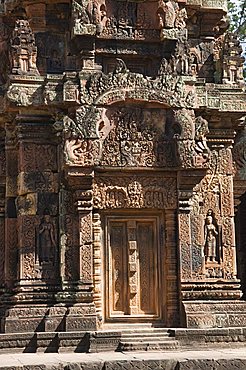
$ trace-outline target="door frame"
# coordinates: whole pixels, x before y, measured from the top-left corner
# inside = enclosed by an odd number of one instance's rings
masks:
[[[105,211],[102,218],[104,231],[103,240],[103,273],[104,277],[103,282],[103,293],[104,323],[128,322],[130,323],[143,322],[160,322],[165,323],[165,307],[166,303],[165,284],[165,271],[163,262],[165,258],[164,238],[163,234],[164,226],[164,212],[158,211],[144,210],[135,211],[137,210],[108,211]],[[157,274],[156,281],[157,285],[156,290],[156,314],[152,315],[151,314],[125,315],[120,316],[114,315],[112,317],[110,310],[110,291],[109,287],[110,281],[109,271],[110,261],[109,231],[108,227],[110,220],[114,220],[115,222],[135,220],[138,221],[154,221],[156,232],[155,231],[156,239],[156,247],[155,249],[157,253],[156,260]]]

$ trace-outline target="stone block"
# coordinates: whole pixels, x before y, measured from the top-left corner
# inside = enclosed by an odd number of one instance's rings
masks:
[[[184,311],[186,318],[187,328],[198,328],[202,329],[211,328],[216,328],[239,327],[246,326],[246,319],[245,315],[246,309],[246,302],[238,301],[201,301],[185,302],[183,303]]]
[[[97,329],[97,324],[95,308],[93,304],[87,303],[89,304],[75,304],[74,306],[70,307],[67,316],[66,314],[65,330],[68,331],[93,331]]]
[[[37,352],[58,352],[59,342],[58,334],[53,332],[54,333],[45,333],[41,332],[36,334],[37,340]]]
[[[101,331],[103,332],[97,331],[99,332],[90,333],[90,343],[89,352],[99,352],[116,351],[119,347],[121,336],[121,332],[107,332]]]
[[[59,343],[59,352],[88,352],[89,348],[89,337],[88,333],[84,332],[70,332],[68,333],[64,332],[62,333],[58,333]]]

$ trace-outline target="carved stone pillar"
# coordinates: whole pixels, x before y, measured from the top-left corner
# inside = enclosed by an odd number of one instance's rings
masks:
[[[16,121],[18,147],[10,147],[7,142],[7,170],[8,176],[7,187],[7,205],[8,213],[6,223],[7,236],[6,251],[7,255],[6,262],[6,281],[8,286],[13,287],[14,278],[10,274],[17,274],[16,284],[12,298],[6,298],[7,309],[1,325],[6,332],[16,331],[16,314],[19,318],[18,331],[27,331],[44,330],[44,319],[47,312],[47,305],[53,303],[54,295],[58,288],[59,283],[58,224],[58,184],[57,145],[50,118],[46,116],[17,116]],[[14,258],[10,258],[10,251],[14,244]],[[12,242],[17,229],[18,241]],[[13,171],[10,165],[15,166]],[[17,301],[18,305],[12,306]]]
[[[68,312],[66,319],[66,331],[96,330],[96,314],[95,305],[93,301],[93,247],[92,243],[93,239],[92,234],[92,184],[93,174],[89,172],[84,171],[73,172],[70,168],[68,176],[69,184],[74,194],[76,213],[74,216],[77,230],[75,232],[78,238],[74,237],[73,241],[77,241],[77,245],[67,243],[65,249],[65,257],[64,262],[65,266],[69,265],[69,260],[72,261],[73,270],[70,274],[73,276],[73,280],[67,281],[63,280],[63,290],[67,291],[66,294],[70,295],[69,300],[72,304]],[[65,273],[65,279],[69,275]]]

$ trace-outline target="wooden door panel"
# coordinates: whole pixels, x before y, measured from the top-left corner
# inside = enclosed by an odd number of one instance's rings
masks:
[[[111,258],[110,275],[109,298],[111,301],[111,307],[112,313],[119,313],[126,314],[128,306],[127,301],[127,275],[126,246],[126,226],[124,222],[112,223],[110,226],[110,250]]]
[[[156,277],[157,273],[155,261],[157,257],[154,251],[154,245],[155,241],[154,234],[154,227],[153,223],[143,223],[139,222],[137,226],[137,241],[139,257],[140,264],[139,262],[140,302],[140,311],[147,314],[154,314],[156,311],[156,287],[157,281]]]
[[[108,253],[109,259],[107,263],[108,269],[108,293],[107,297],[108,319],[119,318],[129,319],[139,317],[154,317],[158,318],[159,309],[158,304],[158,256],[157,225],[157,221],[154,217],[150,220],[143,220],[135,218],[127,219],[119,219],[115,220],[112,219],[108,221]]]

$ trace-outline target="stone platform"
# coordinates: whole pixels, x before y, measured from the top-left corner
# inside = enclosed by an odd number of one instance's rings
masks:
[[[232,349],[229,345],[227,349],[216,349],[212,348],[200,351],[190,350],[182,350],[167,352],[147,352],[121,353],[111,352],[96,354],[83,354],[79,353],[59,354],[50,353],[40,354],[0,354],[0,370],[11,370],[103,370],[181,370],[246,370],[246,352],[245,347]]]
[[[176,352],[190,350],[206,350],[211,348],[220,350],[229,348],[244,347],[246,352],[246,327],[236,328],[187,329],[185,328],[178,328],[174,329],[145,327],[137,328],[112,330],[65,332],[37,332],[10,334],[0,334],[0,355],[12,353],[54,353],[78,353],[82,354],[89,353],[120,352],[124,353],[129,352],[135,353],[139,351],[151,353],[157,352],[162,353],[176,351]]]

